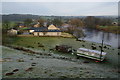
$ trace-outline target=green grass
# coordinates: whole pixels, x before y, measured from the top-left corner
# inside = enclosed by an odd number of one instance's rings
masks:
[[[14,37],[12,38],[13,40],[10,45],[14,45],[26,47],[31,48],[35,50],[39,50],[41,51],[48,52],[51,50],[49,49],[55,48],[56,45],[63,45],[63,44],[65,45],[72,46],[73,49],[84,48],[92,49],[92,48],[91,46],[93,42],[84,41],[86,42],[80,41],[76,41],[76,40],[75,38],[71,38],[55,37]],[[105,53],[106,52],[107,53],[106,58],[111,64],[111,62],[113,63],[117,63],[118,59],[118,49],[116,48],[112,48],[114,47],[106,46],[109,48],[105,48],[103,49]],[[94,43],[97,49],[95,49],[100,51],[100,47],[98,46],[102,45],[98,43]],[[62,55],[64,55],[63,53],[55,51],[54,53]],[[81,46],[83,45],[86,47]],[[37,46],[41,45],[40,46],[40,47]],[[69,54],[64,54],[67,55]],[[42,48],[41,46],[42,44]],[[72,56],[71,54],[70,56]]]
[[[61,45],[62,44],[71,46],[75,49],[77,49],[83,46],[81,45],[84,45],[86,49],[87,48],[92,49],[91,46],[92,42],[88,42],[86,41],[84,42],[80,41],[76,41],[76,39],[74,38],[70,38],[56,37],[36,37],[32,36],[34,37],[14,37],[12,38],[13,40],[12,44],[14,45],[25,46],[23,47],[32,46],[35,48],[38,48],[39,50],[38,43],[39,43],[43,45],[44,45],[45,48],[49,48],[49,49],[53,48],[57,45]],[[98,51],[99,50],[101,49],[97,46],[100,46],[102,44],[94,43],[96,46]]]
[[[101,31],[101,29],[107,32],[118,33],[120,34],[120,26],[99,26],[98,29],[100,29]]]
[[[20,30],[25,30],[30,28],[27,27],[23,27],[25,28],[20,28]]]
[[[81,45],[85,45],[87,48],[91,48],[90,44],[91,46],[91,43],[89,42],[84,42],[76,41],[76,39],[74,38],[69,38],[55,37],[18,37],[13,40],[17,40],[11,44],[27,47],[28,46],[33,46],[35,48],[39,49],[38,44],[39,43],[45,46],[44,47],[44,48],[49,49],[53,48],[57,45],[61,45],[62,44],[71,46],[75,49],[77,49],[81,47],[83,46]]]

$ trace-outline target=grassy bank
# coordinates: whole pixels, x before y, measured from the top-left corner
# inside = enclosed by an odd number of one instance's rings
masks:
[[[120,34],[120,26],[97,26],[98,31],[99,30],[102,30],[106,32],[109,32],[116,33]]]

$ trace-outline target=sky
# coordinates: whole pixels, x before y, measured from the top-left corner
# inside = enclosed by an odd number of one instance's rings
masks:
[[[31,0],[27,1],[29,0],[5,0],[3,1],[2,2],[2,14],[26,14],[41,15],[45,15],[52,16],[50,15],[61,16],[96,16],[113,15],[118,15],[118,3],[117,1],[119,0],[100,0],[94,1],[96,0],[90,0],[89,2],[85,0],[83,1],[84,0],[78,1],[74,0],[74,3],[73,0],[70,0],[69,2],[65,0],[61,0],[60,2],[56,2],[53,0],[54,1],[49,0],[49,2],[44,0],[43,2],[43,0],[39,1]],[[64,2],[65,1],[67,2]],[[106,2],[107,1],[109,2]]]

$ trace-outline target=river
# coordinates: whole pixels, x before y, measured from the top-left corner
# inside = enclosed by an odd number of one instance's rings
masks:
[[[93,42],[102,43],[102,38],[104,33],[104,40],[103,38],[104,44],[111,45],[111,46],[116,48],[120,47],[120,44],[118,44],[118,39],[120,36],[120,34],[117,34],[105,32],[93,29],[83,29],[83,30],[85,34],[87,36],[82,39],[84,40]],[[81,39],[80,37],[79,39]]]

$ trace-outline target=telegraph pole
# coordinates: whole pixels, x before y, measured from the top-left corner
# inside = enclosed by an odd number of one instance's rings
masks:
[[[102,38],[102,44],[101,49],[100,60],[101,62],[102,53],[103,49],[103,45],[104,37],[104,33],[103,31]]]

